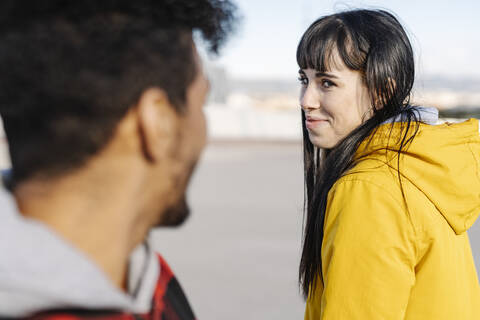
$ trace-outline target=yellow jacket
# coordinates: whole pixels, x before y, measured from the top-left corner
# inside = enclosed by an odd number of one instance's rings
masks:
[[[322,267],[325,289],[319,277],[315,293],[308,296],[306,308],[305,319],[342,320],[368,319],[441,320],[480,320],[480,288],[467,232],[480,213],[480,141],[478,120],[471,119],[463,123],[455,124],[432,125],[422,124],[416,137],[400,159],[400,169],[405,201],[403,197],[397,173],[397,160],[395,146],[402,124],[397,122],[389,140],[390,124],[381,125],[371,142],[363,141],[356,153],[357,165],[335,183],[329,192],[324,226],[325,234],[322,244]],[[389,151],[384,150],[388,143]]]

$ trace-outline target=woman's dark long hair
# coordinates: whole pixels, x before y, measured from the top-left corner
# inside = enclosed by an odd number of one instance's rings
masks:
[[[305,198],[303,247],[299,271],[299,280],[305,298],[315,290],[318,276],[323,283],[321,249],[324,233],[323,229],[328,193],[336,181],[355,165],[354,155],[360,143],[374,134],[379,125],[390,118],[400,116],[403,123],[399,143],[396,148],[398,165],[397,170],[400,164],[400,155],[417,133],[419,120],[414,108],[409,107],[410,95],[415,76],[413,50],[407,35],[399,22],[391,13],[381,10],[352,10],[323,17],[314,22],[303,35],[297,49],[297,63],[301,69],[314,69],[325,73],[333,61],[333,51],[337,49],[338,55],[349,69],[360,72],[370,95],[373,116],[367,120],[331,149],[319,149],[310,142],[305,123],[305,115],[302,109],[304,152]]]

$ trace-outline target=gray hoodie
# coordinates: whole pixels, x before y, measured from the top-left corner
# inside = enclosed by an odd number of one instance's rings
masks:
[[[152,299],[160,271],[160,265],[155,254],[146,243],[136,248],[130,259],[128,279],[128,294],[115,287],[99,268],[82,253],[64,240],[46,225],[36,220],[26,218],[19,214],[13,196],[1,189],[0,197],[0,317],[22,317],[48,309],[71,308],[110,309],[138,313],[146,313],[150,311]]]

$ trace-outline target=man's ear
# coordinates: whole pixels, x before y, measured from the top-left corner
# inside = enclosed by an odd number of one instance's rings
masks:
[[[137,106],[138,113],[138,124],[141,141],[145,155],[149,161],[156,162],[165,157],[170,151],[172,146],[175,141],[178,123],[178,116],[165,91],[159,88],[149,88],[142,93]]]

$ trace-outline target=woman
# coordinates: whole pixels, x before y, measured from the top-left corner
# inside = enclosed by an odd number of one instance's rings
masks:
[[[480,142],[478,120],[471,119],[463,123],[437,125],[438,113],[436,109],[409,106],[409,99],[414,79],[414,60],[411,46],[405,31],[393,15],[385,11],[355,10],[324,17],[314,22],[304,34],[298,46],[297,57],[302,88],[301,99],[304,139],[305,188],[305,220],[304,241],[299,273],[301,286],[307,301],[305,319],[458,319],[469,320],[480,319],[480,287],[466,230],[474,223],[480,211]]]

